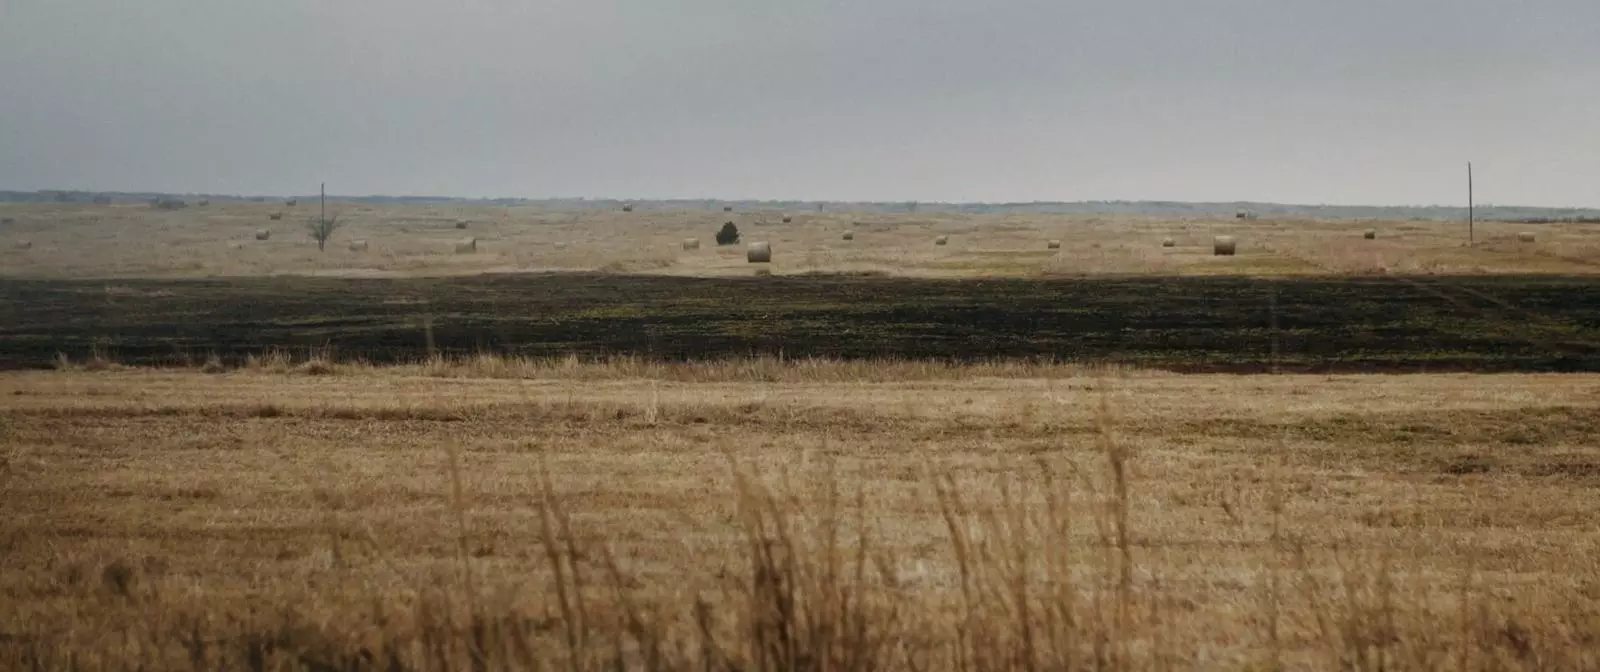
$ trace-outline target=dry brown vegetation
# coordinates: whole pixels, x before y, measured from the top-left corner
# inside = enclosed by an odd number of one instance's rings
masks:
[[[126,367],[98,347],[49,371],[0,373],[0,669],[488,670],[493,669],[849,670],[1106,669],[1552,670],[1600,668],[1600,376],[1580,375],[1189,375],[1017,359],[974,364],[757,358],[671,363],[644,357],[538,359],[481,355],[381,366],[332,359],[330,350],[194,356],[192,369]],[[743,245],[691,247],[733,217],[745,241],[771,241],[776,255],[756,273],[961,276],[1594,273],[1600,256],[1594,223],[1541,223],[1535,243],[1516,240],[1527,224],[1481,224],[1470,248],[1457,222],[661,210],[552,212],[529,207],[344,205],[331,248],[321,254],[301,223],[312,211],[290,204],[234,203],[170,210],[142,206],[1,204],[0,274],[33,320],[7,337],[41,361],[92,325],[173,339],[176,324],[242,316],[246,328],[204,331],[211,344],[252,342],[242,330],[312,329],[321,310],[367,316],[364,296],[302,297],[317,310],[277,313],[194,299],[151,313],[49,311],[63,299],[17,278],[264,276],[268,275],[409,276],[564,270],[704,276],[752,274]],[[1470,287],[1447,293],[1422,278],[1384,280],[1505,316],[1470,338],[1401,321],[1323,324],[1298,339],[1355,338],[1369,349],[1430,333],[1420,352],[1491,342],[1472,362],[1589,344],[1583,334]],[[725,330],[834,336],[815,303],[723,317]],[[1176,304],[1213,330],[1257,328],[1182,295]],[[453,318],[478,327],[507,315],[457,304]],[[104,306],[162,291],[104,285]],[[900,320],[929,319],[952,296],[937,292]],[[1145,329],[1145,333],[1200,349],[1194,332]],[[454,254],[464,221],[471,221],[475,254]],[[1213,237],[1234,236],[1237,256],[1213,256]],[[1465,317],[1417,309],[1409,318],[1447,322]],[[387,344],[379,319],[352,326]],[[526,311],[538,318],[591,324],[565,313]]]
[[[232,370],[214,363],[194,371],[125,369],[106,361],[64,362],[61,371],[0,374],[0,667],[304,669],[740,669],[1592,669],[1600,663],[1599,499],[1600,378],[1587,375],[1191,376],[1018,362],[975,365],[758,360],[687,363],[476,358],[383,368],[271,356]]]
[[[770,271],[776,275],[815,272],[882,272],[911,276],[1032,276],[1056,274],[1307,275],[1324,274],[1595,273],[1600,267],[1600,224],[1572,222],[1541,224],[1536,243],[1518,243],[1516,236],[1527,224],[1479,223],[1477,246],[1467,247],[1461,222],[1329,220],[1213,217],[811,212],[671,210],[625,213],[618,210],[551,211],[532,206],[334,204],[342,223],[327,253],[320,253],[300,222],[316,212],[310,207],[293,208],[280,222],[269,219],[281,204],[220,203],[208,207],[166,211],[140,205],[0,204],[0,214],[17,221],[0,232],[0,275],[41,277],[231,276],[283,274],[402,276],[562,270],[699,275],[749,275],[750,269],[738,247],[682,250],[685,237],[709,238],[731,216],[747,241],[770,241],[776,251]],[[479,245],[476,255],[453,255],[457,221],[470,221]],[[1211,242],[1218,234],[1236,237],[1240,251],[1231,259],[1212,255]],[[349,250],[346,240],[369,240],[370,250]],[[263,226],[271,233],[267,241],[252,238]],[[34,241],[30,250],[11,244],[13,239]],[[936,236],[950,236],[947,246],[929,244]],[[1047,240],[1061,240],[1060,250],[1046,249]],[[1367,228],[1377,231],[1377,240],[1362,239]]]

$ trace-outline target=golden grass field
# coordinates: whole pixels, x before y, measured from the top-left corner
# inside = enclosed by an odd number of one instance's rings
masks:
[[[662,210],[547,211],[533,206],[331,204],[347,226],[335,232],[325,252],[319,252],[307,233],[306,220],[317,215],[317,205],[302,200],[295,208],[278,203],[218,203],[168,212],[145,205],[0,204],[0,217],[15,220],[0,229],[0,274],[35,277],[185,277],[308,274],[382,277],[563,270],[692,275],[750,274],[743,246],[716,247],[713,235],[725,220],[737,223],[746,242],[770,241],[775,249],[771,273],[876,272],[910,276],[1035,276],[1045,274],[1277,275],[1401,273],[1405,274],[1530,273],[1592,274],[1600,270],[1600,224],[1477,224],[1477,246],[1465,247],[1465,223],[1417,220],[1391,221],[1053,215]],[[1213,257],[1210,243],[1215,235],[1233,235],[1240,243],[1237,257]],[[468,235],[478,239],[477,253],[456,255],[453,242]],[[699,238],[700,250],[681,250],[683,238]],[[1535,243],[1517,242],[1519,231],[1535,231]],[[352,240],[367,240],[367,250],[350,250]],[[1377,240],[1361,239],[1368,227],[1378,230]],[[947,246],[934,246],[937,235],[951,236]],[[271,231],[268,241],[254,239],[259,229]],[[1062,241],[1061,250],[1047,250],[1048,240]],[[469,220],[467,230],[455,229],[457,219]],[[856,232],[854,241],[841,240],[845,231]],[[1170,236],[1174,248],[1160,246]]]
[[[474,357],[382,366],[271,355],[182,369],[131,368],[101,359],[62,361],[55,371],[0,371],[0,669],[488,670],[492,669],[873,670],[1101,669],[1600,670],[1600,375],[1201,375],[1016,361],[969,364],[745,358],[692,362]],[[549,212],[525,207],[339,205],[347,224],[320,254],[305,232],[306,202],[187,207],[0,204],[0,278],[180,278],[288,274],[384,277],[559,270],[714,276],[751,274],[742,246],[717,248],[712,234],[731,218],[749,240],[774,243],[773,273],[862,272],[942,277],[1051,275],[1593,274],[1600,260],[1596,226],[1478,224],[1479,245],[1464,247],[1460,222],[838,213],[678,211]],[[1212,256],[1212,235],[1238,237],[1238,257]],[[477,253],[454,254],[455,239],[477,237]]]
[[[689,364],[478,359],[381,368],[266,358],[228,372],[124,369],[102,361],[0,376],[0,558],[0,666],[274,669],[508,669],[625,667],[667,669],[1591,669],[1600,664],[1600,497],[1600,378],[1587,375],[1207,376],[1017,363],[979,365],[755,360]]]

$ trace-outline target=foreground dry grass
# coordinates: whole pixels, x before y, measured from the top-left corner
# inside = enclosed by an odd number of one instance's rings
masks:
[[[698,364],[481,361],[383,369],[262,362],[248,370],[214,373],[123,370],[10,373],[0,384],[0,666],[297,669],[513,669],[610,666],[674,669],[1270,669],[1593,669],[1600,664],[1600,531],[1600,376],[1183,376],[1022,364],[963,367],[765,361]]]
[[[1326,273],[1593,273],[1600,269],[1600,225],[1479,223],[1477,247],[1464,247],[1464,228],[1458,221],[1238,220],[1226,217],[1128,217],[880,213],[674,210],[553,212],[529,206],[337,205],[348,226],[336,233],[326,252],[319,252],[306,231],[305,220],[317,213],[314,203],[291,208],[280,204],[229,203],[164,212],[145,205],[96,206],[0,204],[0,215],[14,222],[0,228],[0,274],[31,277],[250,276],[288,273],[353,276],[401,276],[568,270],[712,276],[751,274],[742,246],[715,247],[712,235],[724,221],[736,221],[747,241],[770,241],[776,250],[770,273],[866,272],[945,277],[1060,274],[1311,275]],[[1213,257],[1210,243],[1214,235],[1234,235],[1241,245],[1237,257]],[[455,254],[454,242],[465,235],[479,239],[476,253]],[[1535,243],[1516,242],[1517,231],[1537,231]],[[700,250],[680,249],[688,236],[701,240]],[[366,250],[350,250],[351,240],[368,240]],[[1368,227],[1378,230],[1377,240],[1361,239]],[[937,235],[950,235],[948,246],[933,245]],[[1046,249],[1047,240],[1061,240],[1060,250]],[[259,228],[271,232],[268,240],[255,240]],[[1160,246],[1170,236],[1175,247]],[[466,231],[454,226],[468,219]]]

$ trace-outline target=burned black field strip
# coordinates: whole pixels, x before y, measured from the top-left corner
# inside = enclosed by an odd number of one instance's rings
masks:
[[[1285,371],[1600,371],[1600,279],[1552,276],[1432,277],[1421,283],[1384,278],[1090,278],[947,280],[856,277],[697,278],[587,274],[535,274],[415,279],[328,279],[289,277],[215,280],[0,281],[0,368],[48,367],[60,352],[76,359],[97,350],[124,364],[167,364],[219,356],[228,361],[272,350],[326,349],[338,357],[382,362],[419,360],[428,354],[429,329],[437,351],[452,355],[482,351],[529,356],[626,354],[667,359],[698,359],[770,354],[807,357],[982,360],[1018,356],[1119,363],[1183,371],[1262,371],[1273,365],[1271,296],[1276,294],[1278,366]]]

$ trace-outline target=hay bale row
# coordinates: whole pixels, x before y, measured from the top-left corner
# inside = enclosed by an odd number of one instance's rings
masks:
[[[682,241],[681,246],[683,250],[696,250],[700,249],[700,241],[696,238],[687,238]]]
[[[772,255],[771,246],[769,242],[755,242],[750,244],[747,250],[747,263],[770,263]]]
[[[267,229],[258,229],[254,235],[255,239],[259,241],[265,241],[270,239],[271,231]]]
[[[368,241],[364,239],[357,239],[349,242],[348,247],[350,251],[359,252],[368,250]]]
[[[1234,238],[1230,236],[1218,236],[1213,239],[1214,256],[1234,256],[1236,252],[1236,242]]]
[[[469,237],[456,241],[454,248],[455,254],[469,254],[476,253],[477,249],[477,241],[475,237]]]

